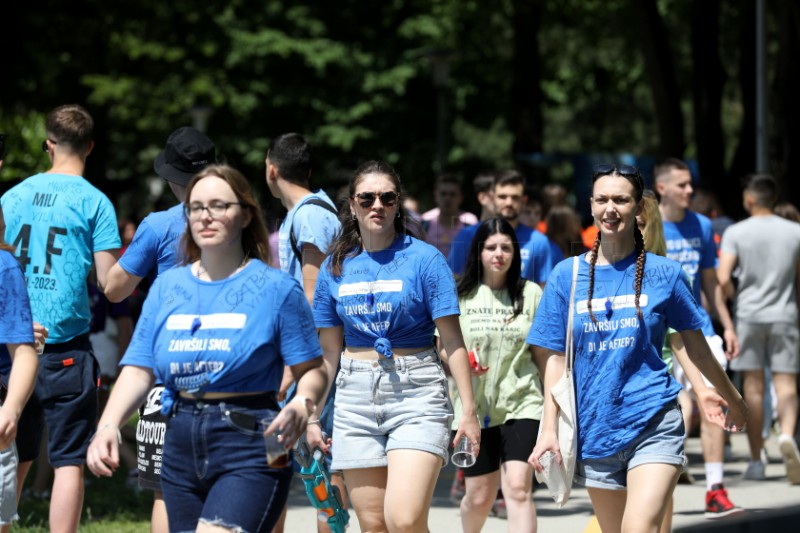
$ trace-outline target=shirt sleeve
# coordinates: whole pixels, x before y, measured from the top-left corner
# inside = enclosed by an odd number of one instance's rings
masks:
[[[678,275],[672,290],[672,297],[667,300],[666,308],[665,312],[668,326],[676,331],[695,330],[699,330],[703,329],[704,321],[704,315],[699,308],[692,292],[687,274],[680,268],[676,268]]]
[[[99,206],[94,223],[94,228],[92,236],[92,252],[96,252],[108,250],[117,249],[121,247],[121,243],[115,210],[112,203],[105,195],[101,195]]]
[[[568,301],[564,296],[564,281],[571,283],[571,277],[560,276],[560,273],[566,271],[562,267],[553,271],[548,279],[538,307],[535,314],[532,326],[525,342],[529,344],[560,352],[565,351],[566,341],[566,333],[568,305]]]
[[[13,266],[0,273],[0,343],[11,344],[33,343],[34,341],[31,310],[25,280],[20,268]]]
[[[717,251],[717,247],[714,238],[714,234],[709,220],[701,220],[702,226],[702,245],[700,269],[716,268],[718,260]]]
[[[528,275],[532,277],[525,277],[537,283],[545,283],[553,269],[554,265],[558,263],[553,256],[551,241],[542,234],[538,234],[543,238],[535,238],[534,244],[532,252],[533,257],[529,264],[533,266],[533,272],[528,271]]]
[[[738,258],[738,254],[736,244],[737,240],[736,235],[736,227],[730,227],[724,233],[721,238],[720,248],[721,252],[737,256]]]
[[[277,310],[278,316],[276,323],[277,330],[275,336],[278,345],[278,349],[285,364],[290,366],[302,363],[321,356],[322,352],[316,332],[313,315],[303,292],[298,283],[291,283],[285,298]]]
[[[122,256],[119,261],[120,266],[128,273],[142,278],[146,277],[157,269],[158,247],[158,238],[155,232],[147,220],[145,218],[138,227],[133,239]]]
[[[427,264],[423,276],[423,286],[426,306],[433,321],[441,317],[460,314],[456,287],[452,272],[448,266],[442,254],[437,251]]]
[[[322,263],[316,285],[313,302],[313,316],[316,327],[321,328],[342,326],[343,323],[336,310],[336,302],[331,293],[332,280],[329,268],[330,258],[328,258]]]
[[[292,228],[294,232],[298,248],[301,250],[304,244],[310,244],[315,246],[324,254],[328,253],[329,248],[339,227],[338,217],[324,208],[310,204],[299,207],[296,212],[293,219]]]
[[[157,278],[150,290],[144,302],[140,316],[136,324],[131,340],[125,353],[120,362],[120,366],[129,365],[151,368],[155,368],[155,324],[159,307],[161,279]]]
[[[447,263],[452,272],[458,275],[463,274],[469,249],[471,243],[472,231],[468,229],[473,226],[461,230],[456,236],[452,243],[448,256]]]

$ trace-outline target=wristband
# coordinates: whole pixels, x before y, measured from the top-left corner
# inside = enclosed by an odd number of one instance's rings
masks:
[[[307,425],[316,425],[321,427],[321,421],[317,419],[318,420],[309,420],[307,421]]]

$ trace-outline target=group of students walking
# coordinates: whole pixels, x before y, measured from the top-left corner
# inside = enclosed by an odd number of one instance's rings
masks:
[[[92,187],[80,176],[92,142],[77,143],[69,128],[88,113],[78,106],[64,106],[46,129],[53,169],[24,181],[3,197],[3,208],[14,213],[5,234],[15,243],[1,252],[4,295],[0,339],[14,358],[8,394],[0,414],[0,447],[11,449],[15,424],[35,379],[34,319],[50,330],[34,395],[44,404],[48,426],[71,417],[83,420],[87,431],[51,430],[50,461],[81,473],[83,463],[96,475],[109,476],[119,467],[120,429],[141,405],[165,427],[158,460],[148,465],[157,495],[152,528],[173,531],[272,531],[280,528],[292,474],[291,466],[265,461],[264,436],[274,434],[288,450],[302,435],[329,455],[363,531],[426,531],[434,487],[453,444],[466,437],[476,450],[477,462],[465,471],[467,493],[460,504],[463,531],[480,531],[501,485],[512,531],[536,531],[531,478],[545,452],[560,454],[551,389],[562,374],[568,335],[575,339],[574,375],[578,418],[577,482],[586,486],[603,531],[658,531],[669,513],[670,496],[685,465],[685,423],[677,400],[680,389],[661,354],[669,327],[677,332],[687,355],[681,361],[711,382],[701,407],[713,425],[739,432],[747,426],[747,406],[708,347],[703,312],[681,264],[652,253],[637,221],[644,207],[644,181],[636,167],[600,165],[594,169],[591,204],[598,235],[590,251],[552,266],[550,275],[537,280],[535,247],[523,256],[518,227],[501,212],[475,226],[458,281],[441,252],[411,233],[399,174],[385,161],[366,161],[355,170],[338,213],[325,193],[310,191],[310,148],[302,135],[288,134],[275,138],[265,158],[267,186],[290,212],[279,230],[280,271],[269,266],[269,239],[262,212],[245,177],[234,168],[216,163],[213,144],[201,133],[186,127],[174,132],[154,165],[181,201],[178,206],[144,220],[125,255],[116,263],[113,239],[103,239],[96,209],[108,200],[77,191]],[[59,291],[72,278],[84,284],[93,253],[100,287],[115,300],[126,297],[143,277],[155,276],[108,404],[95,426],[96,403],[81,411],[58,373],[72,366],[77,349],[88,355],[86,375],[92,377],[91,353],[80,343],[84,328],[71,311],[55,318],[40,310],[68,298],[60,292],[47,299],[32,291],[43,268],[60,268],[52,283]],[[87,231],[24,229],[26,208],[33,218]],[[3,524],[14,519],[16,481],[3,488]],[[53,462],[59,441],[69,437],[72,460]],[[80,518],[80,501],[67,529],[75,530]],[[70,248],[80,234],[84,253]],[[61,330],[73,320],[73,336]],[[447,374],[456,385],[451,399]],[[569,305],[573,283],[575,306]]]

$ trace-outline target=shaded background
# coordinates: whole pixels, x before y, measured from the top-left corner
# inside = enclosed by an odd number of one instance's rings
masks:
[[[287,131],[303,132],[314,145],[314,184],[334,193],[362,159],[385,158],[398,169],[408,189],[430,207],[433,179],[442,169],[459,174],[468,185],[479,170],[517,165],[536,183],[561,182],[583,200],[591,163],[610,159],[637,162],[647,171],[658,157],[670,155],[693,160],[697,184],[717,192],[728,215],[741,216],[739,178],[756,168],[756,2],[725,0],[563,0],[555,3],[542,0],[436,0],[340,1],[229,0],[225,2],[130,0],[124,2],[38,0],[5,7],[1,18],[0,131],[8,133],[8,152],[1,179],[10,183],[48,167],[41,149],[43,114],[59,104],[77,102],[87,107],[96,119],[96,147],[88,162],[87,177],[113,199],[119,215],[138,219],[159,204],[159,180],[153,179],[152,162],[172,129],[193,124],[205,129],[227,161],[244,171],[260,192],[269,216],[280,217],[280,206],[268,197],[263,177],[263,160],[270,138]],[[765,4],[768,161],[766,168],[782,182],[784,198],[800,204],[799,168],[800,78],[795,58],[800,57],[800,5],[790,0],[767,0]]]

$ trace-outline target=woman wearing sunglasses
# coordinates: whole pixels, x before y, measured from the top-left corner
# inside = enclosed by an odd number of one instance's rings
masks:
[[[349,185],[349,208],[342,210],[342,230],[321,268],[314,299],[313,311],[329,375],[336,376],[332,469],[342,471],[362,531],[428,531],[428,513],[439,471],[448,460],[452,412],[445,375],[433,344],[435,327],[450,357],[450,367],[464,405],[455,440],[465,436],[478,448],[480,437],[472,391],[468,359],[458,321],[459,310],[454,280],[442,254],[434,247],[406,234],[406,214],[400,203],[401,180],[392,167],[384,162],[370,161],[360,165]],[[310,444],[322,444],[315,426],[309,426]]]
[[[642,208],[643,181],[636,167],[603,165],[595,167],[591,200],[592,214],[600,232],[591,251],[579,257],[574,309],[569,309],[572,274],[572,258],[559,264],[550,276],[527,341],[547,357],[544,386],[545,398],[541,433],[529,461],[540,472],[540,458],[545,451],[553,451],[560,460],[556,426],[557,407],[549,392],[563,373],[568,313],[574,314],[573,334],[575,350],[574,376],[577,404],[578,454],[575,481],[586,486],[602,531],[607,532],[632,531],[658,531],[667,510],[668,499],[685,464],[683,445],[685,430],[677,399],[680,387],[669,374],[660,353],[668,325],[678,331],[691,359],[729,404],[725,426],[732,431],[743,430],[747,416],[747,407],[713,356],[701,331],[702,318],[686,277],[679,264],[647,252],[636,219]]]
[[[475,464],[465,470],[466,492],[460,507],[463,532],[480,532],[495,500],[497,489],[501,487],[507,511],[509,532],[536,532],[536,512],[532,497],[533,470],[527,461],[534,444],[532,437],[538,433],[543,401],[539,371],[533,361],[531,348],[525,341],[542,293],[539,285],[521,278],[521,255],[514,228],[503,218],[491,218],[481,223],[473,238],[464,273],[458,283],[461,329],[475,364],[471,362],[478,418],[482,422],[481,441],[482,445]],[[454,400],[456,416],[462,411],[461,397],[456,394]],[[440,352],[445,359],[447,351],[441,346]]]
[[[161,475],[170,531],[237,531],[270,532],[288,497],[292,473],[289,460],[267,462],[264,435],[279,432],[282,445],[288,449],[304,431],[308,417],[325,388],[326,380],[312,315],[301,287],[288,275],[268,266],[268,238],[261,212],[243,175],[229,166],[208,166],[189,182],[184,202],[187,226],[182,242],[184,266],[174,268],[157,277],[147,297],[134,336],[121,362],[122,369],[87,454],[88,467],[97,475],[110,476],[118,466],[119,428],[144,400],[157,376],[165,388],[161,398],[162,413],[169,416],[164,443]],[[279,410],[276,397],[285,364],[290,367],[297,383],[297,396]]]

